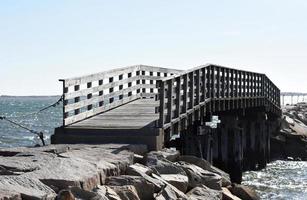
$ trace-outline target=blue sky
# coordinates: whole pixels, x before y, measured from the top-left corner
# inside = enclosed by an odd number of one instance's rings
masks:
[[[238,1],[204,1],[157,0],[153,1],[139,0],[118,0],[114,1],[100,0],[55,0],[51,1],[27,0],[0,0],[0,94],[17,95],[47,95],[60,94],[62,88],[58,79],[98,72],[113,68],[139,64],[144,64],[185,69],[207,63],[214,63],[232,67],[265,73],[284,91],[307,91],[307,1],[303,0],[284,1],[280,0]]]

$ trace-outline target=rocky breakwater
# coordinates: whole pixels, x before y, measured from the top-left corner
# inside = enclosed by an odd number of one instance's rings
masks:
[[[0,149],[0,200],[12,199],[17,200],[23,199],[28,200],[32,199],[57,200],[73,200],[77,199],[90,200],[149,200],[154,199],[158,200],[189,199],[193,200],[204,199],[259,199],[253,190],[241,185],[231,184],[228,174],[212,166],[205,160],[192,156],[181,156],[177,150],[167,149],[149,153],[144,145],[131,145],[105,144],[103,145],[53,145],[45,147],[31,148],[20,148]]]
[[[280,131],[276,134],[271,136],[271,157],[276,159],[286,159],[303,160],[307,160],[307,103],[299,103],[297,104],[284,106],[282,110],[283,114],[281,120],[281,127]]]

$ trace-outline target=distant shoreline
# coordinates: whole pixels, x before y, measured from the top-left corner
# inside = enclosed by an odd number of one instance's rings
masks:
[[[13,95],[0,95],[0,97],[4,97],[6,98],[11,97],[22,98],[26,97],[37,98],[42,98],[47,97],[45,98],[50,97],[59,97],[62,95],[26,95],[22,96],[24,95],[19,96]]]

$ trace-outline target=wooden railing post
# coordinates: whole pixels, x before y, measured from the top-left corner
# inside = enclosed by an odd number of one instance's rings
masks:
[[[92,86],[92,82],[88,82],[87,84],[87,88],[91,88]],[[87,106],[87,110],[91,110],[93,108],[92,104],[91,104]],[[91,99],[92,97],[92,93],[88,93],[90,94],[87,94],[87,99]]]
[[[159,97],[159,120],[158,125],[160,128],[164,128],[163,127],[165,120],[164,109],[165,111],[165,83],[162,81],[158,80],[157,82]]]
[[[171,79],[166,82],[167,86],[167,116],[166,121],[167,123],[171,123],[173,116],[172,108],[173,106],[173,79]]]
[[[180,117],[181,111],[181,79],[182,81],[181,76],[180,76],[176,78],[176,101],[175,106],[176,104],[175,113],[175,117],[178,117],[176,118]]]
[[[74,87],[74,91],[79,91],[80,89],[80,85],[75,85]],[[80,101],[80,96],[76,97],[75,96],[74,102],[76,103]],[[75,109],[74,112],[75,116],[76,115],[80,113],[80,109]]]
[[[63,86],[63,95],[62,93],[63,97],[62,95],[63,101],[63,106],[62,110],[63,114],[63,127],[66,125],[65,120],[69,115],[68,116],[68,111],[67,113],[65,107],[68,103],[68,100],[66,99],[66,95],[68,92],[68,87],[66,87],[65,82],[65,80],[59,80],[62,82]]]

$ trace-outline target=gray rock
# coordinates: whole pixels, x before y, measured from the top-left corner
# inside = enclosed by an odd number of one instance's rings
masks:
[[[143,199],[145,198],[140,198],[138,195],[137,188],[136,190],[135,186],[131,185],[125,185],[123,186],[111,186],[112,189],[117,193],[121,200],[139,200],[144,199],[144,200],[147,198]],[[151,197],[150,199],[152,199]]]
[[[187,197],[188,196],[190,200],[200,200],[207,199],[214,200],[218,200],[222,199],[222,193],[221,191],[213,190],[203,185],[194,188],[187,193]]]
[[[155,199],[156,200],[169,200],[178,199],[176,192],[168,185],[166,185],[160,192],[156,194]]]
[[[175,187],[179,190],[184,193],[187,191],[188,187],[189,180],[187,176],[179,174],[161,174],[161,178],[169,183]]]
[[[0,192],[0,200],[22,200],[21,195],[19,192],[15,192],[6,190],[5,189],[1,189]]]
[[[106,196],[108,198],[106,199],[113,200],[121,200],[120,196],[118,196],[118,194],[111,188],[107,186],[96,186],[98,187],[93,190],[93,191],[102,196]]]
[[[85,190],[91,190],[99,184],[100,184],[100,178],[98,170],[96,166],[90,163],[89,163],[82,159],[76,158],[65,158],[57,157],[48,161],[37,169],[26,173],[20,176],[26,177],[30,179],[38,179],[56,191],[67,188],[70,186],[74,186],[81,187]],[[41,154],[36,155],[40,156]]]
[[[6,182],[4,177],[7,175],[12,179],[38,182],[53,191],[58,192],[63,189],[75,186],[90,191],[98,185],[104,183],[107,176],[124,174],[129,164],[133,164],[133,157],[134,153],[129,150],[132,150],[141,153],[145,151],[142,144],[140,149],[137,145],[107,144],[99,145],[79,145],[52,145],[44,147],[34,148],[25,148],[25,147],[5,149],[0,149],[0,181],[1,187],[6,189],[5,195],[12,194],[20,194],[24,190],[30,194],[39,195],[43,196],[45,191],[35,190],[35,189],[30,190],[20,181]],[[44,195],[49,195],[48,190]],[[37,191],[43,192],[38,194]],[[23,189],[15,189],[19,187]]]
[[[76,198],[79,200],[108,200],[108,199],[105,195],[89,191],[86,191],[78,187],[71,187],[70,190],[71,192],[74,196]]]
[[[127,167],[126,174],[128,175],[141,176],[143,174],[151,175],[153,171],[148,167],[138,163],[131,165]]]
[[[137,176],[121,175],[123,176],[112,177],[108,177],[106,180],[106,185],[107,185],[113,189],[114,189],[113,186],[130,186],[128,185],[134,186],[137,192],[138,196],[142,199],[151,199],[153,198],[154,190],[154,185],[142,177],[138,176]]]
[[[145,159],[145,165],[149,166],[154,165],[159,161],[157,160],[167,160],[171,162],[175,162],[179,157],[180,155],[179,151],[172,149],[164,149],[160,151],[152,151],[146,154]]]
[[[193,164],[186,163],[186,162],[181,161],[176,163],[179,166],[185,171],[189,179],[189,188],[193,188],[202,185],[204,185],[212,189],[217,190],[221,190],[222,184],[221,176],[219,176],[219,175],[203,169]]]
[[[168,160],[172,162],[178,161],[176,160],[179,158],[180,154],[180,152],[174,149],[165,148],[160,151],[152,151],[147,154],[147,157],[156,157],[160,159],[161,159],[163,158]]]
[[[242,199],[247,200],[257,200],[261,199],[259,197],[254,190],[250,189],[249,187],[237,184],[233,184],[230,188],[231,193]]]
[[[73,194],[69,189],[64,189],[66,190],[61,190],[58,194],[56,198],[56,200],[75,200],[75,196]]]
[[[188,198],[185,194],[172,185],[166,181],[161,177],[158,175],[153,173],[152,175],[153,177],[154,178],[164,183],[164,187],[162,187],[161,191],[156,194],[155,199],[163,200],[164,199],[168,200],[172,199],[176,199],[187,200]],[[175,194],[176,198],[173,198]]]
[[[157,193],[166,185],[161,181],[152,177],[153,176],[150,176],[144,173],[140,173],[140,176],[144,178],[144,179],[150,183],[152,183],[154,186],[154,192]]]
[[[186,175],[185,171],[180,167],[169,161],[163,158],[162,159],[158,159],[152,160],[149,162],[147,162],[148,165],[155,173],[160,174],[177,174]]]
[[[133,153],[128,151],[124,149],[119,151],[120,152],[112,153],[113,150],[106,149],[102,147],[99,147],[95,146],[93,147],[87,147],[80,149],[78,149],[61,154],[60,155],[67,158],[80,159],[84,160],[85,161],[90,164],[94,165],[98,169],[97,171],[100,177],[100,184],[104,184],[105,182],[105,178],[109,176],[117,176],[124,173],[129,165],[134,163],[133,162]]]
[[[196,157],[197,156],[183,155],[185,156],[180,156],[178,160],[181,161],[187,162],[188,163],[193,164],[203,169],[219,175],[222,177],[222,186],[225,187],[231,184],[230,177],[228,176],[230,175],[225,172],[213,166],[207,161],[203,159]]]
[[[4,199],[6,199],[3,197],[9,197],[11,198],[16,197],[17,199],[21,197],[23,199],[40,199],[53,200],[56,196],[55,192],[52,189],[45,185],[37,179],[29,179],[24,177],[18,176],[0,176],[0,197]]]

